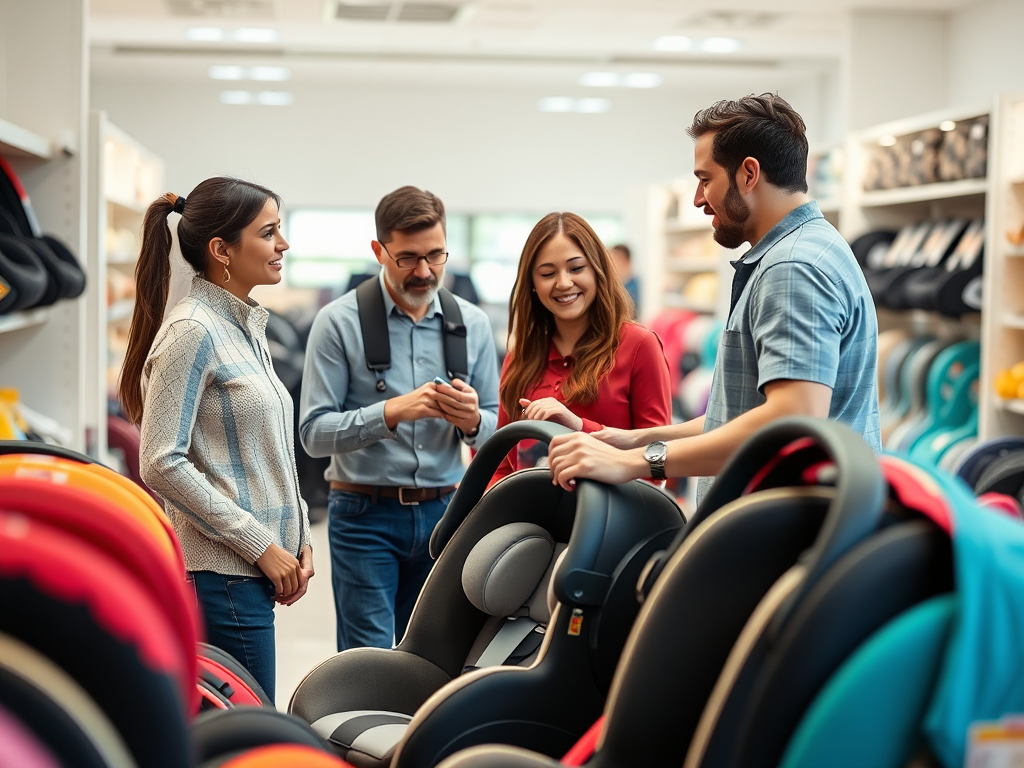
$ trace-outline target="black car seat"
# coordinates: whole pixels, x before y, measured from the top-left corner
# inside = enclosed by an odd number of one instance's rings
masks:
[[[653,559],[644,580],[653,584],[636,621],[615,675],[596,752],[586,765],[603,768],[634,766],[677,768],[682,764],[706,706],[751,615],[764,611],[765,600],[775,602],[780,616],[787,616],[817,589],[832,567],[879,526],[885,485],[874,455],[859,435],[838,424],[795,417],[770,425],[745,443],[723,471],[667,555]],[[797,439],[812,437],[821,455],[837,467],[834,485],[760,489],[768,460]],[[510,747],[483,747],[457,755],[442,764],[445,768],[547,766],[553,762]]]
[[[552,484],[549,471],[541,467],[514,473],[483,492],[503,457],[522,439],[549,440],[567,429],[547,422],[517,422],[498,431],[479,451],[431,539],[431,553],[437,560],[420,594],[404,637],[394,650],[367,648],[346,650],[320,664],[297,686],[289,711],[318,726],[348,760],[358,766],[432,766],[452,751],[477,743],[505,740],[552,755],[564,753],[600,713],[621,649],[637,611],[634,588],[639,571],[655,551],[665,548],[685,522],[675,502],[662,490],[642,480],[616,487],[585,481],[571,494]],[[539,650],[529,650],[539,632],[518,630],[524,637],[510,653],[486,650],[515,623],[546,618],[544,581],[547,573],[557,600]],[[496,659],[529,666],[489,666],[464,673],[467,667],[481,666]],[[349,713],[358,713],[360,720],[349,728]],[[563,547],[557,568],[550,565]],[[511,622],[504,613],[523,614]]]

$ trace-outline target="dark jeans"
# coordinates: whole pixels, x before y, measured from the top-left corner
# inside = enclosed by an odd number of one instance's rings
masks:
[[[276,682],[276,652],[274,622],[274,584],[266,576],[254,577],[222,574],[206,571],[197,571],[188,573],[193,582],[206,627],[206,641],[231,655],[250,672],[270,699],[274,701]]]
[[[428,552],[429,538],[453,494],[415,505],[401,505],[397,499],[379,498],[375,505],[367,495],[332,489],[329,494],[328,511],[332,580],[336,610],[338,651],[360,646],[391,648],[403,636],[419,592],[433,564]]]

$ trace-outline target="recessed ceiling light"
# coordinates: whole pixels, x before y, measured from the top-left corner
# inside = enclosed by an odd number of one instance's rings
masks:
[[[269,66],[256,66],[249,69],[249,77],[254,80],[261,81],[286,81],[290,79],[291,74],[289,69],[285,67]]]
[[[251,92],[239,90],[232,90],[228,91],[221,91],[220,98],[221,103],[228,105],[245,105],[254,103],[255,99],[255,95]]]
[[[879,144],[884,147],[894,146],[897,142],[896,136],[888,135],[880,138],[879,140]]]
[[[193,41],[221,41],[224,37],[224,30],[217,27],[192,27],[185,30],[186,39]]]
[[[739,39],[724,37],[711,37],[702,41],[699,46],[702,51],[716,53],[730,53],[738,51],[742,47],[742,43]]]
[[[280,34],[279,30],[270,28],[240,28],[234,31],[233,37],[237,41],[251,43],[272,43],[277,42],[280,38]]]
[[[622,81],[623,85],[632,88],[654,88],[662,85],[663,79],[661,75],[654,73],[630,73],[623,76]]]
[[[616,73],[608,72],[591,72],[583,75],[579,81],[580,85],[588,87],[613,87],[619,85],[622,81],[622,77]]]
[[[611,107],[611,100],[603,98],[583,98],[576,101],[575,107],[575,111],[583,113],[592,113],[590,114],[603,113],[609,111]]]
[[[217,80],[241,80],[245,78],[246,74],[245,68],[240,66],[220,65],[214,65],[208,68],[209,78]]]
[[[538,109],[543,112],[570,112],[574,110],[574,99],[567,97],[544,97],[538,103]]]
[[[290,92],[282,91],[262,91],[257,96],[257,102],[262,105],[273,106],[286,106],[291,104],[293,100],[293,96]]]
[[[663,36],[657,38],[653,41],[652,46],[655,50],[664,51],[672,51],[676,52],[689,50],[693,45],[693,39],[683,36]]]
[[[940,123],[939,127],[941,131],[948,132],[952,131],[956,129],[956,123],[951,120],[947,120]]]

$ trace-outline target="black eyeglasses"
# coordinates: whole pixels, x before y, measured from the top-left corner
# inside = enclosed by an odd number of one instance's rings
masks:
[[[392,258],[400,269],[408,270],[415,269],[420,261],[424,260],[427,264],[432,266],[444,264],[448,258],[448,252],[439,250],[432,251],[424,255],[412,256],[401,256],[397,258],[391,255],[385,245],[381,242],[381,247],[384,249],[388,256]]]

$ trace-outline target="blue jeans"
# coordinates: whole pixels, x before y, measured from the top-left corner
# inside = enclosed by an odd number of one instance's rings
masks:
[[[367,495],[331,489],[328,502],[328,520],[333,588],[337,623],[337,645],[339,651],[355,647],[373,647],[390,648],[403,636],[416,600],[433,563],[428,552],[429,537],[453,495],[449,494],[438,499],[407,506],[392,498],[379,498],[375,505]]]
[[[206,641],[231,655],[250,672],[270,699],[274,701],[276,682],[276,650],[274,624],[275,588],[269,578],[221,574],[208,571],[189,572],[206,625]]]

